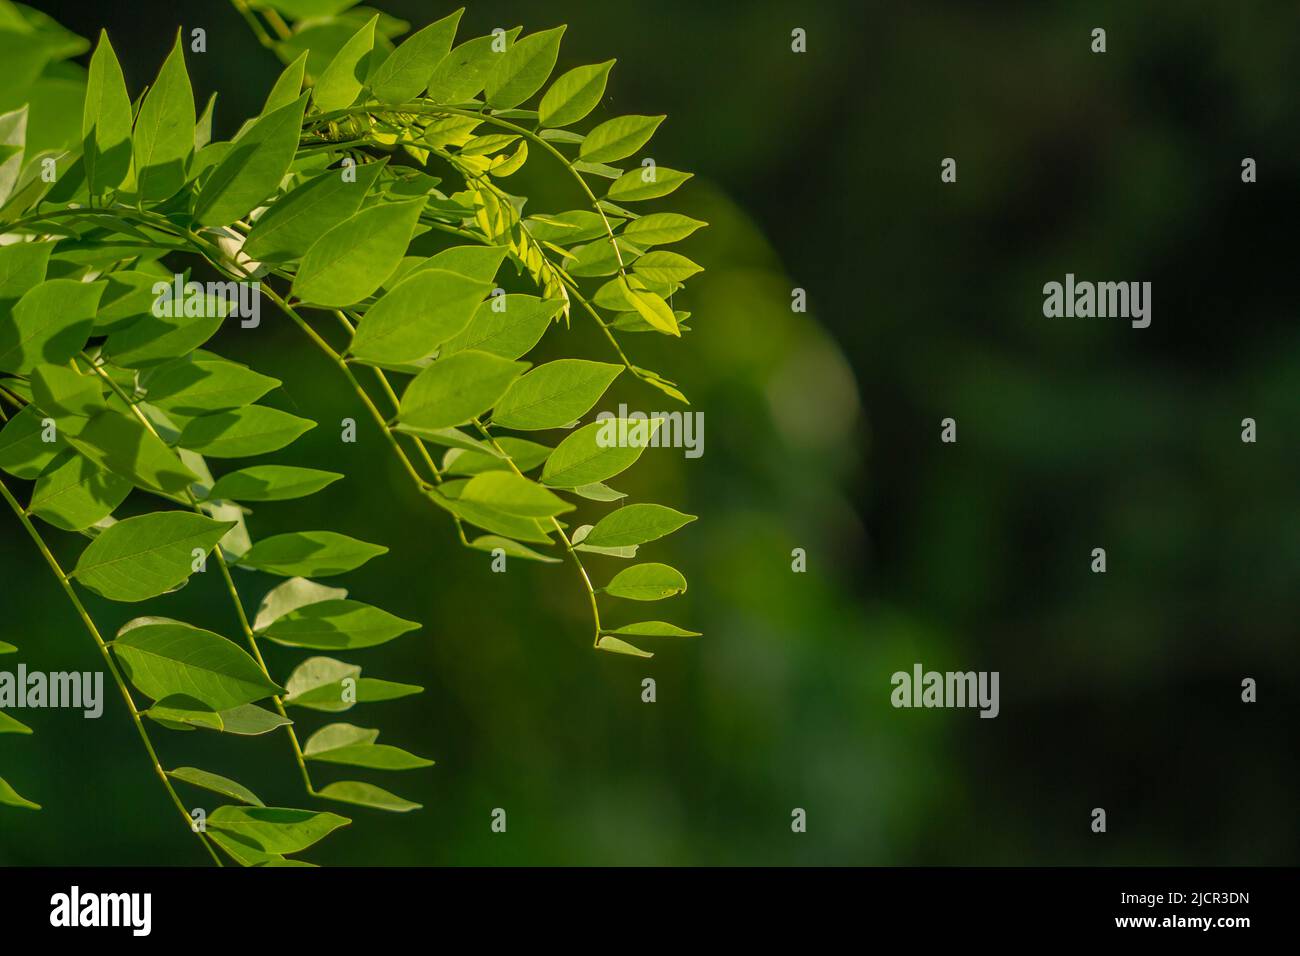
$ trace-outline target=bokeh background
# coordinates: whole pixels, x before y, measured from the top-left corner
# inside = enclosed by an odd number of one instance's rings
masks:
[[[1298,860],[1296,718],[1300,543],[1300,328],[1296,321],[1294,218],[1300,193],[1300,16],[1292,3],[748,3],[471,2],[462,36],[523,23],[528,31],[568,23],[559,68],[617,57],[605,111],[669,114],[650,151],[658,162],[697,173],[668,205],[713,224],[680,248],[709,269],[687,288],[694,331],[680,342],[628,336],[633,357],[679,381],[706,420],[704,457],[653,449],[619,483],[636,498],[673,504],[701,520],[641,555],[680,566],[692,585],[663,615],[706,633],[643,662],[590,651],[584,601],[569,568],[518,564],[492,575],[488,556],[456,547],[449,523],[414,498],[377,439],[341,446],[326,426],[307,434],[279,460],[345,471],[349,477],[313,498],[261,507],[249,521],[255,536],[324,525],[390,546],[391,554],[342,579],[355,595],[425,624],[424,631],[357,658],[372,675],[424,684],[426,694],[346,715],[439,764],[378,782],[426,806],[403,817],[356,809],[354,823],[305,856],[326,864],[1285,864]],[[37,736],[0,738],[0,767],[44,812],[0,811],[0,864],[203,864],[204,855],[178,828],[117,699],[97,723],[59,711],[24,712]],[[134,92],[151,79],[180,25],[208,30],[208,53],[187,57],[199,101],[218,90],[217,135],[228,136],[259,107],[280,66],[226,2],[34,2],[83,37],[107,26]],[[2,521],[3,637],[43,670],[97,667],[95,652],[14,522]],[[274,319],[255,336],[223,331],[217,349],[285,381],[269,400],[324,423],[362,414],[329,366]],[[165,761],[228,773],[280,805],[302,805],[285,739],[158,733]],[[927,668],[1000,671],[1002,715],[891,709],[889,675],[920,660]],[[1153,326],[1041,316],[1041,285],[1064,276],[1153,282]],[[51,122],[80,123],[77,66],[17,81],[12,62],[0,109],[40,95]],[[231,634],[234,623],[213,582],[162,599],[174,614]],[[533,173],[530,210],[574,208],[565,182]],[[576,321],[571,332],[547,334],[555,354],[601,355],[589,327]],[[421,27],[456,5],[376,0],[385,11]],[[606,403],[658,411],[661,396],[622,382]],[[244,574],[239,587],[253,604],[274,581]],[[91,599],[108,630],[134,614]],[[299,655],[268,647],[273,671],[287,672]],[[940,419],[958,420],[958,444],[939,443]],[[958,159],[958,183],[940,184],[941,158]],[[1090,833],[1091,808],[1107,808],[1109,833]],[[1259,703],[1240,702],[1241,678],[1259,680]],[[1090,550],[1107,548],[1108,573],[1089,573]],[[508,834],[490,833],[491,808],[508,810]],[[1108,30],[1108,53],[1088,52],[1094,26]],[[1245,416],[1259,421],[1258,444],[1239,441]],[[1259,183],[1240,182],[1244,156],[1258,160]],[[792,808],[808,810],[808,833],[790,832]],[[658,703],[640,702],[644,676],[657,678]],[[793,287],[807,289],[809,313],[790,311]],[[807,30],[808,53],[790,52],[792,28]],[[807,573],[790,572],[794,547],[807,549]]]

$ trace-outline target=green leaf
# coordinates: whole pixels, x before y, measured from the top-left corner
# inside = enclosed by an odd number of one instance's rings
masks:
[[[579,150],[580,159],[589,162],[609,163],[631,156],[647,143],[666,116],[655,116],[628,115],[605,121],[594,128],[588,133]]]
[[[16,110],[0,114],[0,205],[5,204],[16,186],[23,171],[26,148],[28,117],[28,106],[24,105]]]
[[[587,499],[602,502],[609,502],[619,500],[627,497],[625,493],[620,492],[600,482],[593,483],[579,486],[569,489],[575,494]]]
[[[146,392],[150,403],[168,412],[188,417],[239,407],[252,403],[280,384],[279,380],[258,373],[242,365],[206,353],[173,360],[155,369],[146,379]]]
[[[179,496],[198,476],[181,462],[173,450],[135,418],[110,408],[88,419],[73,418],[59,423],[61,436],[79,452],[101,467],[129,480],[135,485],[146,490],[173,496]]]
[[[82,349],[93,328],[95,311],[105,287],[103,282],[83,282],[71,279],[52,279],[30,288],[14,306],[11,320],[0,322],[0,370],[25,375],[38,363],[63,364]]]
[[[486,352],[508,359],[517,359],[532,350],[563,306],[563,301],[556,299],[546,299],[524,294],[508,294],[503,296],[496,296],[478,306],[473,318],[465,329],[444,343],[440,353],[444,358],[456,352],[471,350]]]
[[[515,381],[497,403],[493,415],[493,424],[518,430],[534,430],[563,427],[575,422],[595,404],[622,370],[620,365],[573,359],[562,359],[538,366]]]
[[[181,446],[211,457],[223,458],[255,456],[283,448],[314,427],[315,423],[279,410],[257,404],[193,418],[182,430],[179,440]]]
[[[56,244],[52,242],[16,242],[6,245],[0,245],[0,321],[8,321],[12,304],[45,279],[50,256]]]
[[[299,852],[311,846],[338,828],[347,825],[350,821],[333,813],[280,808],[221,806],[208,815],[207,825],[209,829],[249,844],[267,853],[280,854]]]
[[[582,120],[594,109],[604,94],[610,70],[616,61],[610,60],[604,63],[574,68],[557,79],[542,98],[539,108],[539,122],[542,127],[563,127]]]
[[[490,471],[473,477],[462,491],[459,501],[473,503],[496,509],[511,515],[534,518],[546,518],[574,510],[574,506],[535,482],[508,471]]]
[[[372,294],[398,266],[405,252],[424,204],[424,198],[404,202],[386,203],[365,209],[326,232],[308,250],[294,279],[292,291],[301,300],[325,307],[341,307],[353,304]]]
[[[196,121],[193,140],[193,147],[196,152],[209,144],[211,140],[213,119],[218,94],[214,92],[210,97],[202,113]]]
[[[274,9],[293,20],[335,17],[356,4],[359,0],[253,0],[251,6]]]
[[[629,265],[644,252],[620,237],[612,243],[606,238],[576,247],[571,251],[572,257],[566,265],[568,271],[572,276],[581,277],[612,275],[620,270],[621,265]],[[618,250],[616,255],[615,244]]]
[[[192,90],[185,63],[179,30],[174,46],[162,66],[155,82],[144,98],[135,126],[133,144],[136,177],[140,197],[147,201],[164,199],[176,193],[185,182],[187,160],[194,150],[195,110]]]
[[[111,334],[104,344],[103,352],[114,364],[127,368],[144,368],[162,364],[187,355],[207,342],[217,331],[232,307],[230,301],[205,295],[202,315],[194,316],[179,314],[161,316],[150,314]]]
[[[419,627],[417,623],[404,620],[378,608],[351,600],[329,600],[309,604],[291,611],[275,621],[263,632],[266,637],[283,645],[321,650],[352,650],[380,645]]]
[[[101,30],[98,43],[90,61],[82,123],[83,155],[90,195],[99,195],[120,185],[130,169],[132,154],[131,136],[132,109],[121,68],[106,32]]]
[[[673,213],[654,213],[628,222],[622,232],[623,237],[642,248],[676,242],[686,238],[708,223],[682,215]]]
[[[244,245],[244,253],[256,261],[277,262],[299,258],[325,233],[354,215],[387,163],[386,159],[353,167],[355,181],[345,180],[342,169],[328,169],[303,183],[275,202],[256,221]]]
[[[491,408],[507,389],[528,367],[528,363],[514,362],[486,352],[468,349],[438,360],[418,374],[408,387],[401,401],[400,418],[407,425],[436,429],[464,424]]]
[[[421,804],[408,801],[372,784],[353,781],[341,781],[332,783],[318,790],[316,795],[321,798],[393,812],[406,812],[422,808]]]
[[[145,316],[152,314],[152,307],[157,297],[152,288],[161,280],[159,276],[140,271],[119,271],[105,274],[102,278],[107,284],[99,304],[95,321],[94,335],[109,334],[120,330]]]
[[[600,546],[592,546],[585,543],[585,539],[593,529],[593,525],[581,525],[572,531],[570,541],[576,550],[604,555],[622,559],[631,559],[636,557],[639,547],[635,545],[604,547]]]
[[[548,459],[541,477],[542,483],[554,487],[571,488],[605,480],[624,471],[639,458],[663,419],[633,421],[609,418],[584,426],[565,438]]]
[[[0,803],[16,807],[37,810],[41,809],[40,805],[28,800],[17,793],[14,789],[4,778],[0,776]]]
[[[541,88],[555,66],[560,43],[565,27],[561,26],[530,35],[516,42],[501,56],[496,68],[487,79],[485,91],[487,104],[497,110],[510,109],[525,101]]]
[[[328,587],[301,577],[293,577],[276,586],[267,593],[261,602],[253,626],[254,630],[260,633],[281,617],[298,608],[317,602],[346,598],[348,593],[346,589]]]
[[[534,239],[554,242],[567,245],[608,235],[606,219],[594,212],[587,210],[575,210],[562,213],[530,217],[525,223],[528,232]]]
[[[680,331],[675,314],[671,308],[657,293],[643,288],[638,288],[633,284],[635,280],[620,277],[618,281],[621,285],[622,293],[642,318],[654,328],[665,333],[680,337]]]
[[[300,95],[305,74],[307,55],[304,51],[285,67],[277,79],[266,99],[260,115],[266,115],[278,109],[295,102]]]
[[[14,476],[23,479],[37,478],[66,446],[57,437],[57,430],[52,427],[47,431],[42,424],[45,415],[33,405],[28,405],[10,419],[0,430],[0,468]],[[43,440],[43,434],[47,434],[55,440],[48,442]]]
[[[607,198],[621,202],[643,201],[668,195],[694,175],[660,166],[633,169],[619,177],[610,187]],[[651,177],[647,182],[646,173],[651,173]]]
[[[104,387],[98,376],[93,374],[83,374],[65,365],[40,364],[34,367],[29,375],[33,401],[42,410],[50,415],[87,417],[104,410],[107,406],[104,399]]]
[[[317,492],[343,477],[341,473],[291,466],[269,465],[257,465],[226,474],[219,478],[207,495],[208,500],[225,499],[239,501],[264,501],[300,498]]]
[[[670,566],[658,563],[644,563],[631,566],[619,572],[603,590],[607,595],[638,601],[651,601],[663,599],[687,591],[687,582],[680,572]]]
[[[0,654],[8,654],[17,652],[18,648],[16,646],[0,640]]]
[[[469,547],[490,553],[500,548],[509,557],[537,561],[545,563],[560,563],[561,559],[538,552],[514,540],[497,535],[482,535],[470,542]]]
[[[263,801],[247,788],[229,778],[193,767],[182,767],[167,771],[167,775],[195,786],[239,801],[245,804],[255,806],[264,806]]]
[[[650,658],[654,656],[651,652],[647,652],[617,638],[607,635],[601,635],[598,640],[596,645],[598,649],[610,652],[643,658]]]
[[[497,52],[494,48],[498,38],[495,34],[468,40],[452,49],[433,70],[427,84],[428,97],[435,102],[451,104],[467,102],[481,90],[507,51]],[[506,51],[521,29],[517,27],[506,32],[504,38],[507,44]]]
[[[473,438],[454,428],[428,429],[399,423],[394,430],[404,433],[415,435],[426,441],[446,447],[471,451],[500,459],[500,455],[488,444],[478,439]]]
[[[252,704],[248,704],[218,712],[211,712],[207,714],[184,714],[156,704],[144,713],[170,729],[210,729],[241,736],[259,736],[291,724],[290,720]]]
[[[462,8],[422,29],[402,42],[377,69],[370,84],[374,95],[382,102],[401,103],[418,96],[424,89],[433,70],[450,51],[459,21],[464,11]]]
[[[121,663],[126,675],[141,692],[154,700],[163,701],[174,695],[183,695],[217,711],[248,704],[272,695],[283,693],[283,689],[268,680],[256,661],[237,645],[218,634],[165,618],[141,618],[130,622],[121,629],[112,645],[115,656]]]
[[[492,278],[484,279],[439,267],[435,263],[448,254],[443,253],[433,257],[427,267],[418,267],[371,307],[358,327],[349,351],[353,357],[369,363],[396,365],[415,362],[432,354],[438,346],[464,329],[475,315],[483,298],[493,286]],[[494,247],[495,262],[498,267],[505,253],[505,247]]]
[[[30,513],[63,530],[79,531],[89,527],[111,514],[131,490],[131,483],[125,479],[99,468],[86,458],[70,450],[61,453],[37,480],[29,504]]]
[[[641,636],[668,637],[699,637],[700,633],[683,629],[670,623],[659,621],[648,621],[625,625],[605,632],[609,634]]]
[[[223,725],[223,732],[246,736],[255,736],[264,734],[293,723],[286,718],[251,704],[248,704],[219,712]]]
[[[27,725],[3,712],[0,712],[0,734],[12,734],[29,735],[33,732]]]
[[[211,706],[195,698],[185,694],[172,694],[157,702],[143,713],[167,729],[187,732],[198,728],[219,731],[224,731],[224,722],[219,712]]]
[[[286,705],[299,706],[326,712],[340,712],[348,710],[357,702],[375,702],[394,699],[421,692],[423,687],[360,677],[360,667],[326,657],[314,657],[306,660],[296,669],[287,682],[288,694],[284,701]],[[345,687],[344,680],[352,681]]]
[[[82,553],[72,574],[79,582],[105,598],[118,601],[138,602],[165,592],[187,580],[191,573],[196,550],[206,556],[234,523],[216,521],[198,514],[179,511],[164,511],[128,518],[117,522],[100,533]]]
[[[435,762],[411,754],[399,748],[375,743],[379,732],[343,723],[325,725],[306,742],[303,752],[307,759],[330,763],[364,767],[374,769],[398,770],[413,769],[432,766]]]
[[[329,531],[311,531],[276,535],[255,543],[238,561],[242,565],[284,576],[328,576],[348,572],[389,551],[386,547],[363,542],[348,536]]]
[[[599,521],[583,541],[586,545],[596,547],[622,547],[642,544],[668,535],[696,518],[661,505],[639,503],[629,505],[614,511]]]
[[[239,138],[207,179],[200,191],[194,213],[195,220],[203,226],[225,226],[243,217],[273,193],[288,170],[297,150],[302,120],[309,94],[304,93],[297,100],[260,118]]]
[[[641,276],[643,280],[653,283],[672,284],[684,282],[692,276],[702,271],[702,267],[686,257],[670,251],[661,250],[648,253],[637,260],[633,268],[637,275]]]
[[[437,491],[429,492],[433,501],[469,523],[493,533],[516,540],[542,544],[550,544],[549,523],[545,525],[537,519],[511,515],[494,508],[471,501],[461,501],[449,496],[453,482],[444,482]],[[468,482],[461,482],[462,487]]]
[[[362,89],[368,70],[368,61],[375,42],[375,27],[379,15],[375,15],[348,40],[334,57],[316,82],[313,94],[316,109],[323,113],[346,108],[354,102]]]
[[[452,449],[444,457],[443,467],[446,473],[472,476],[487,471],[509,471],[511,466],[505,459],[494,453]],[[502,436],[495,441],[521,472],[526,472],[543,464],[554,449],[548,446],[512,436]]]

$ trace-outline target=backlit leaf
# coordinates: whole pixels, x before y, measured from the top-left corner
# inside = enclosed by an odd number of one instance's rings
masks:
[[[371,544],[332,531],[310,531],[276,535],[257,542],[238,562],[242,565],[285,576],[301,576],[305,577],[328,576],[347,572],[361,566],[371,559],[388,551],[387,547]]]
[[[570,488],[602,481],[621,473],[639,458],[663,419],[632,421],[609,418],[584,426],[565,438],[548,459],[542,473],[541,482],[552,487]]]
[[[610,60],[600,64],[578,67],[567,72],[557,79],[542,98],[539,108],[539,122],[542,127],[561,127],[580,121],[594,109],[604,94],[609,72],[616,61]]]
[[[72,574],[77,581],[104,597],[117,601],[136,602],[161,594],[186,580],[191,575],[195,549],[206,556],[234,523],[215,521],[202,515],[179,511],[163,511],[129,518],[116,522],[98,535],[82,553]]]
[[[603,590],[605,594],[630,600],[649,601],[659,600],[684,592],[687,588],[687,582],[680,572],[670,566],[658,563],[644,563],[631,566],[619,572]]]
[[[233,642],[212,632],[163,618],[144,618],[129,623],[120,631],[112,645],[115,656],[121,663],[126,675],[139,690],[152,699],[163,701],[174,694],[192,698],[217,711],[250,703],[282,692],[281,688],[269,681],[254,659]]]

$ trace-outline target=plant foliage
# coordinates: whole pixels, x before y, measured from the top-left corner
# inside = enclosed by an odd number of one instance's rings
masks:
[[[671,212],[638,213],[641,203],[671,194],[689,175],[635,160],[664,117],[595,118],[614,61],[556,72],[563,26],[525,35],[520,28],[457,42],[458,11],[409,35],[400,20],[353,10],[347,0],[234,0],[259,40],[287,63],[261,109],[228,141],[211,140],[215,98],[198,109],[186,66],[187,38],[181,34],[147,90],[129,90],[109,36],[101,34],[90,55],[80,125],[42,122],[39,144],[26,139],[29,104],[0,117],[0,397],[7,407],[0,436],[0,468],[30,491],[0,481],[1,491],[97,645],[175,809],[217,862],[281,866],[350,820],[329,811],[268,807],[244,784],[204,768],[163,769],[150,734],[158,728],[244,735],[285,732],[309,797],[400,813],[419,805],[361,779],[315,784],[320,764],[380,772],[425,768],[432,762],[377,739],[380,731],[334,721],[305,734],[290,712],[334,714],[420,692],[419,687],[370,676],[340,657],[391,641],[419,627],[322,582],[382,556],[387,548],[322,528],[260,537],[255,505],[314,494],[343,475],[265,460],[317,424],[260,403],[280,382],[217,353],[211,338],[236,316],[236,283],[260,282],[260,296],[335,365],[423,500],[447,515],[462,545],[515,559],[572,563],[590,608],[596,649],[649,657],[626,639],[695,636],[665,621],[603,628],[598,598],[653,601],[685,591],[685,577],[664,563],[629,564],[598,589],[584,562],[593,555],[622,560],[694,519],[663,504],[629,504],[608,483],[636,461],[645,445],[602,443],[599,422],[580,424],[623,373],[684,404],[675,384],[627,357],[624,334],[682,336],[691,317],[670,304],[698,265],[667,247],[705,224]],[[163,616],[139,616],[108,637],[100,632],[80,593],[127,604],[152,601],[209,576],[228,598],[239,640]],[[53,64],[89,47],[34,10],[0,1],[0,26]],[[525,358],[546,334],[562,335],[576,314],[599,329],[609,361],[566,358],[535,365]],[[527,163],[540,164],[576,196],[573,208],[538,213],[507,186]],[[176,783],[230,800],[197,828]],[[291,674],[271,675],[258,647],[267,640],[305,653]],[[236,580],[275,580],[255,610],[246,607]],[[60,562],[49,539],[82,541],[75,560]],[[193,268],[232,285],[189,291]],[[0,803],[35,808],[1,778]],[[0,733],[28,732],[16,719],[0,714]],[[578,508],[602,513],[575,527]]]

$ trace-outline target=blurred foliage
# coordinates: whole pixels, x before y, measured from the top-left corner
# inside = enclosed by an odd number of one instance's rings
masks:
[[[619,57],[608,92],[618,112],[666,113],[657,160],[698,173],[679,193],[679,211],[712,223],[681,250],[708,267],[693,291],[694,330],[670,365],[706,421],[704,458],[661,449],[643,457],[630,494],[665,498],[702,518],[680,537],[695,549],[679,565],[693,584],[679,609],[706,637],[646,664],[593,654],[581,638],[580,605],[542,568],[491,575],[487,557],[461,551],[436,515],[417,517],[393,467],[309,432],[299,447],[352,476],[301,507],[329,507],[337,527],[392,546],[387,568],[348,578],[398,615],[426,623],[422,638],[384,652],[387,668],[429,688],[419,702],[392,707],[386,730],[440,757],[422,813],[339,832],[320,858],[378,863],[1294,863],[1296,659],[1300,345],[1289,266],[1292,210],[1300,192],[1299,16],[1291,3],[903,4],[715,5],[663,0],[650,18],[638,7],[583,0],[546,8],[517,1],[472,3],[463,29],[569,22],[563,65]],[[93,749],[65,712],[29,714],[45,755],[0,740],[6,762],[46,808],[0,838],[4,863],[194,863],[198,853],[159,821],[161,804],[125,722],[103,718]],[[220,89],[218,127],[250,113],[279,68],[225,3],[203,0],[182,14],[209,31],[209,53],[192,66],[198,98]],[[49,669],[94,666],[93,654],[47,583],[29,578],[6,525],[1,570],[8,585],[7,637]],[[174,36],[176,5],[149,0],[128,7],[37,2],[74,32],[116,31],[131,88],[145,81]],[[912,664],[1002,671],[1002,716],[990,721],[962,711],[892,711],[888,675]],[[264,366],[314,418],[358,415],[325,366],[281,328],[250,343],[226,334],[223,352]],[[1154,325],[1042,319],[1040,288],[1065,274],[1154,282]],[[282,752],[266,740],[264,772],[243,781],[273,802]],[[181,591],[177,607],[198,624],[222,624],[222,607]],[[394,0],[383,8],[419,26],[450,10]],[[1111,832],[1099,839],[1087,827],[1091,807],[1107,807]],[[640,388],[606,397],[646,409],[657,397]],[[1259,705],[1239,703],[1241,677],[1261,680]],[[959,419],[959,444],[938,443],[939,418]],[[810,316],[789,312],[791,287],[809,289]],[[1088,54],[1088,30],[1107,27],[1109,53]],[[1106,546],[1110,572],[1088,574],[1088,552]],[[958,184],[939,184],[941,157],[958,157]],[[492,807],[508,809],[508,836],[488,831]],[[1241,157],[1259,160],[1260,183],[1240,183]],[[789,53],[791,27],[808,29],[809,53]],[[790,548],[808,549],[809,573],[790,574]],[[1260,421],[1259,444],[1238,441],[1244,416]],[[808,834],[789,833],[791,808],[809,810]],[[658,704],[639,702],[641,677],[658,679]],[[272,516],[294,527],[303,517],[289,501]],[[194,761],[220,767],[216,739]]]

